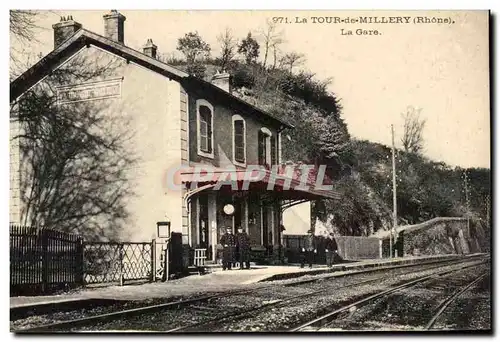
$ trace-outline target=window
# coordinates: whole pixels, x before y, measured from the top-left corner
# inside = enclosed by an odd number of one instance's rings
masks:
[[[259,154],[259,165],[266,165],[271,166],[273,162],[272,157],[272,134],[270,130],[266,128],[261,128],[258,135],[259,143],[258,142]]]
[[[241,116],[237,115],[233,115],[233,161],[235,164],[239,164],[244,166],[246,162],[246,131],[245,120]]]
[[[212,158],[214,157],[213,144],[213,108],[211,104],[204,100],[197,100],[197,116],[198,138],[198,154],[202,156]]]
[[[211,143],[209,135],[211,128],[211,113],[210,109],[206,106],[201,105],[199,110],[200,112],[200,149],[204,152],[211,153]]]

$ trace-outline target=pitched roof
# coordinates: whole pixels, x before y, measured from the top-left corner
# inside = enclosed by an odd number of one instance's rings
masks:
[[[203,80],[192,76],[185,72],[144,54],[136,50],[97,34],[82,28],[25,72],[10,83],[10,101],[12,102],[34,85],[45,76],[50,73],[53,67],[62,60],[72,55],[82,47],[91,44],[113,53],[126,59],[132,61],[153,71],[175,80],[183,84],[195,85],[224,98],[235,105],[243,108],[254,114],[258,115],[265,119],[276,121],[281,125],[288,128],[294,128],[291,124],[281,118],[256,107],[249,103],[223,90],[209,82]]]

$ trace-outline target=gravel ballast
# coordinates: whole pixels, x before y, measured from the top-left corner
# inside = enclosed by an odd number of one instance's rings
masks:
[[[283,331],[291,328],[308,318],[314,318],[321,308],[340,306],[349,301],[384,289],[393,284],[429,274],[438,270],[443,270],[452,266],[443,266],[437,267],[433,265],[426,268],[412,267],[383,272],[384,279],[379,279],[383,273],[369,273],[329,279],[297,286],[284,286],[287,281],[277,282],[270,287],[260,288],[256,286],[254,292],[237,295],[230,295],[214,299],[207,303],[192,305],[175,310],[164,310],[153,313],[139,315],[85,327],[75,327],[73,331],[131,330],[154,331],[167,331],[181,326],[185,327],[194,324],[209,321],[212,323],[194,329],[194,331]],[[264,304],[265,308],[240,317],[221,319],[228,315],[235,315],[243,311],[247,311],[253,308],[262,308]],[[315,291],[321,291],[318,293],[282,303],[278,302],[292,296],[303,295]],[[377,279],[373,282],[351,287],[345,287],[364,280]],[[268,305],[275,301],[277,305]]]

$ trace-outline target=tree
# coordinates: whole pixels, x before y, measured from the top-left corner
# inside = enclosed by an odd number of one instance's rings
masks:
[[[10,32],[16,39],[21,40],[28,42],[32,41],[35,37],[35,30],[39,28],[36,22],[37,16],[40,14],[36,11],[28,10],[10,10],[9,27]]]
[[[200,62],[194,62],[196,63],[188,64],[186,68],[186,72],[196,77],[203,79],[205,75],[206,70],[206,66]]]
[[[238,53],[244,55],[246,63],[250,64],[256,60],[258,58],[259,54],[259,49],[260,47],[257,41],[252,37],[250,32],[249,32],[246,38],[242,40],[238,48]]]
[[[50,228],[83,235],[85,239],[115,238],[125,225],[128,215],[126,202],[132,194],[129,177],[127,170],[134,168],[136,160],[130,149],[132,134],[128,126],[128,121],[119,107],[108,110],[112,100],[89,101],[63,101],[58,89],[62,85],[77,84],[101,78],[107,78],[116,76],[115,70],[125,63],[119,60],[111,61],[104,59],[83,57],[80,55],[55,70],[36,86],[25,93],[16,101],[11,104],[11,144],[16,143],[19,147],[19,161],[21,213],[21,223],[29,226]]]
[[[40,58],[31,52],[24,49],[25,46],[31,44],[36,41],[36,31],[40,29],[36,22],[41,15],[38,11],[28,10],[11,10],[9,18],[9,29],[11,37],[10,60],[10,78],[13,79],[24,70],[35,62]]]
[[[304,54],[299,53],[295,52],[291,52],[284,55],[280,60],[279,64],[280,68],[286,67],[289,72],[292,72],[294,67],[300,66],[301,65],[305,62],[305,58]]]
[[[280,50],[279,46],[285,42],[285,40],[280,38],[277,38],[273,43],[271,46],[271,47],[273,51],[273,64],[272,68],[275,69],[277,64],[279,60],[279,57],[278,57]]]
[[[419,154],[423,149],[423,145],[424,141],[423,136],[423,130],[426,122],[425,119],[421,119],[420,116],[422,109],[418,109],[408,105],[406,113],[402,115],[404,119],[404,129],[403,136],[401,140],[403,147],[406,152]]]
[[[263,66],[265,67],[267,62],[268,54],[270,49],[273,49],[275,65],[277,58],[277,52],[278,46],[284,42],[282,35],[283,35],[282,31],[278,32],[277,29],[277,24],[271,20],[267,20],[265,28],[261,30],[261,34],[263,38],[264,44],[264,53]]]
[[[177,50],[183,53],[185,57],[188,64],[194,64],[199,61],[199,59],[207,58],[210,54],[211,49],[209,44],[204,41],[198,33],[197,31],[188,33],[183,37],[178,39]]]
[[[237,47],[236,40],[232,34],[231,30],[227,27],[224,32],[218,35],[217,39],[221,46],[220,59],[219,57],[221,69],[225,70],[230,62],[233,60],[236,54],[236,49]]]

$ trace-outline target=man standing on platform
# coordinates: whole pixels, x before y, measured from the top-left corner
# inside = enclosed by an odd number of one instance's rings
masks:
[[[232,233],[232,231],[231,227],[227,227],[226,232],[220,239],[220,243],[223,247],[223,270],[227,270],[225,269],[231,270],[232,264],[234,261],[234,252],[236,245],[236,241],[235,237]]]
[[[243,269],[245,263],[245,268],[248,269],[250,268],[250,239],[248,235],[242,228],[243,227],[238,227],[238,232],[236,236],[237,250],[238,248],[240,269]]]
[[[333,233],[334,232],[330,233],[326,240],[325,249],[326,255],[326,259],[327,267],[332,267],[334,262],[334,260],[337,254],[337,244]]]
[[[302,250],[303,254],[304,252],[304,257],[302,258],[301,267],[302,269],[304,266],[306,260],[309,264],[309,268],[312,268],[313,259],[314,255],[317,251],[316,248],[315,237],[312,231],[313,230],[309,230],[307,235],[304,240],[304,244]]]

